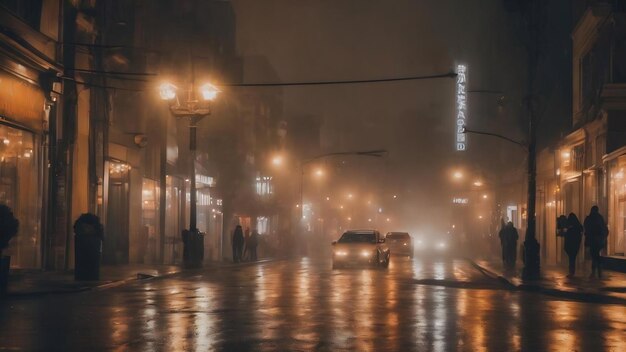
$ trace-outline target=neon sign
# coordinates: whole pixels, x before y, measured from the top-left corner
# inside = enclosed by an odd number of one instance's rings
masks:
[[[466,79],[467,69],[465,65],[457,65],[457,76],[456,87],[457,91],[456,102],[456,151],[465,151],[467,148],[467,142],[466,135],[463,130],[464,126],[466,125],[467,113]]]
[[[456,204],[467,204],[469,203],[469,199],[467,198],[453,198],[453,203]]]

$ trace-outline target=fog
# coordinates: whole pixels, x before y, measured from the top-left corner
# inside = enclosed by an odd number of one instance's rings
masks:
[[[514,14],[507,12],[502,1],[461,2],[457,1],[327,1],[308,3],[275,0],[262,2],[239,0],[233,2],[237,18],[237,45],[241,56],[264,56],[274,68],[280,82],[369,79],[436,74],[455,70],[457,64],[466,64],[468,68],[469,126],[475,129],[504,134],[513,139],[524,140],[525,131],[521,105],[525,76],[524,48],[516,36]],[[515,146],[488,137],[468,136],[468,151],[455,151],[455,79],[447,79],[367,84],[302,87],[286,87],[283,92],[285,119],[296,124],[298,116],[316,116],[321,122],[320,153],[337,151],[383,148],[390,152],[385,161],[350,161],[355,165],[347,178],[380,199],[397,193],[397,201],[393,206],[394,228],[422,232],[444,231],[453,221],[451,200],[458,187],[451,182],[451,170],[462,168],[492,179],[506,178],[521,184],[515,189],[521,194],[526,160],[524,153]],[[335,191],[351,187],[346,184],[326,180],[326,186]],[[257,83],[273,81],[276,77],[263,77],[247,71]],[[497,93],[471,93],[472,89]],[[243,81],[249,81],[245,72]],[[564,122],[551,122],[562,126]]]

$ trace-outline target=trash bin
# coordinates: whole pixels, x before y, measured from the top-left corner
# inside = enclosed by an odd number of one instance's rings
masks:
[[[98,217],[92,214],[82,214],[76,221],[74,225],[75,238],[75,281],[96,281],[100,279],[100,265],[102,253],[103,229]]]
[[[189,268],[201,268],[204,255],[204,239],[205,233],[195,230],[196,231],[183,230],[182,234],[183,246],[184,244],[183,253],[183,261],[184,267]]]

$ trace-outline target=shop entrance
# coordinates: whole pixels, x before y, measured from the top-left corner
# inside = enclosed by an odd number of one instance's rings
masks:
[[[103,253],[103,262],[106,264],[125,264],[129,262],[129,220],[128,216],[129,212],[129,165],[123,163],[109,162],[109,180],[107,206],[107,213],[105,231],[105,237]]]

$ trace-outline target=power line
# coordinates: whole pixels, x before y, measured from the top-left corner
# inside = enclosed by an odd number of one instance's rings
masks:
[[[405,81],[447,78],[453,78],[457,76],[457,72],[450,72],[445,74],[440,74],[419,76],[397,77],[376,79],[354,80],[323,81],[295,82],[258,83],[246,83],[224,84],[221,86],[236,87],[268,87],[291,86],[301,86],[324,85],[358,84],[393,82]]]
[[[423,80],[445,78],[454,78],[458,74],[454,72],[450,72],[445,74],[440,74],[419,76],[397,77],[376,79],[354,80],[321,81],[283,82],[253,83],[243,83],[223,84],[217,86],[230,87],[270,87],[293,86],[306,86],[329,85],[359,84],[378,83]],[[68,69],[74,71],[97,75],[124,75],[147,76],[153,77],[157,75],[153,73],[127,72],[129,73],[110,71],[102,71],[82,69]],[[98,85],[76,80],[70,77],[63,77],[81,84],[90,85],[96,87],[124,90],[135,91],[147,90],[145,89],[133,89]],[[117,79],[131,81],[142,82],[146,83],[152,81],[148,79],[125,77],[112,77],[112,79]]]

